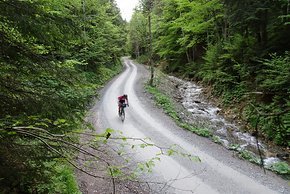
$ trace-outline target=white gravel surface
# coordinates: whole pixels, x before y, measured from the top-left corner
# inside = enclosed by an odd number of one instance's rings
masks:
[[[164,189],[160,190],[143,190],[134,185],[134,191],[129,189],[123,189],[120,185],[116,193],[194,193],[202,194],[217,193],[239,193],[243,194],[254,193],[290,193],[289,182],[270,172],[264,173],[262,169],[255,165],[237,158],[233,153],[225,148],[210,141],[209,139],[200,137],[177,126],[171,119],[155,106],[153,101],[149,94],[144,91],[144,83],[148,80],[149,74],[147,68],[133,62],[127,58],[123,58],[125,67],[125,71],[109,83],[102,91],[101,100],[97,102],[93,109],[90,118],[97,129],[102,129],[111,128],[122,131],[124,136],[136,138],[149,138],[152,143],[162,147],[169,147],[173,145],[178,145],[182,151],[199,157],[202,162],[195,162],[179,156],[161,156],[161,161],[155,163],[152,174],[143,177],[143,181],[154,181],[170,183],[171,188],[168,190]],[[129,98],[130,107],[126,109],[126,118],[123,124],[117,114],[117,97],[123,94],[128,94]],[[161,150],[155,147],[148,147],[144,149],[138,150],[132,155],[132,159],[137,161],[148,160]],[[91,184],[95,187],[101,186],[99,183],[93,184],[90,179],[80,175],[79,181],[83,192],[87,185]],[[95,192],[87,189],[85,193],[111,193],[111,190],[105,189],[99,192]]]

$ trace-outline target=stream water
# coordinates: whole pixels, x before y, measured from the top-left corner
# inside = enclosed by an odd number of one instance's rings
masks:
[[[239,145],[238,148],[240,150],[246,150],[258,158],[259,157],[258,153],[257,142],[255,137],[248,133],[241,131],[241,126],[239,126],[226,120],[223,116],[219,114],[221,110],[217,107],[214,106],[203,97],[203,88],[199,86],[192,82],[182,80],[173,76],[169,76],[169,79],[175,83],[178,83],[178,87],[182,104],[191,114],[196,124],[200,126],[204,127],[212,131],[215,136],[218,136],[220,143],[224,146],[229,149],[233,145]],[[281,161],[275,154],[267,154],[273,152],[264,143],[259,142],[259,147],[264,156],[264,164],[267,168],[274,163]]]

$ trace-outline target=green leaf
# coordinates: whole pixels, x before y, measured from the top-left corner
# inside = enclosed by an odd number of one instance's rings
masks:
[[[172,149],[168,149],[170,150],[167,150],[167,155],[170,156],[174,154],[176,152]]]
[[[201,162],[201,159],[197,156],[192,156],[189,158],[193,161],[197,162]]]

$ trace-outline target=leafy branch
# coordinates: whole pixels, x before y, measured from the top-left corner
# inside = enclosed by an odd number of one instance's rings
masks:
[[[0,130],[0,134],[11,136],[18,136],[38,141],[40,144],[44,145],[46,149],[57,157],[63,159],[73,166],[77,170],[91,177],[101,179],[111,179],[112,187],[114,191],[113,193],[116,193],[116,180],[123,180],[127,179],[132,182],[143,184],[152,184],[163,185],[163,187],[168,187],[176,180],[171,180],[165,183],[164,182],[144,181],[137,180],[139,173],[150,173],[156,162],[160,161],[159,155],[166,155],[168,156],[179,155],[194,161],[200,161],[198,157],[192,155],[181,151],[179,146],[175,145],[169,148],[160,146],[153,144],[149,139],[135,138],[133,137],[115,136],[111,134],[116,132],[111,129],[107,129],[105,133],[101,134],[97,134],[85,132],[71,132],[67,134],[56,134],[52,133],[48,130],[42,128],[30,126],[18,126]],[[128,145],[130,149],[134,150],[135,148],[142,149],[153,146],[159,149],[160,151],[155,157],[143,162],[137,162],[135,169],[127,165],[129,161],[127,156],[119,151],[121,150],[115,150],[114,147],[124,147]],[[126,163],[122,165],[114,165],[112,160],[110,159],[110,150],[108,153],[108,147],[115,152],[115,157],[119,157]],[[108,176],[104,175],[99,175],[100,167],[93,167],[100,162],[106,166],[102,171],[105,171],[109,172]],[[75,135],[76,137],[80,135],[89,138],[87,143],[81,143],[77,140],[73,140]],[[138,143],[132,145],[129,141]],[[77,163],[77,160],[81,160],[80,164]],[[84,164],[89,161],[89,166]],[[87,156],[89,157],[83,157],[80,155]]]

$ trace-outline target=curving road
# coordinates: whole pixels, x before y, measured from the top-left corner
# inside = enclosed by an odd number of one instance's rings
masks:
[[[201,162],[195,162],[176,156],[174,157],[162,156],[161,161],[157,163],[153,171],[152,177],[157,177],[164,180],[169,183],[175,188],[174,193],[196,193],[200,194],[229,193],[243,193],[247,194],[252,193],[256,194],[285,193],[290,193],[289,187],[289,183],[268,171],[266,176],[260,168],[248,162],[243,161],[237,158],[229,151],[205,138],[199,137],[185,130],[181,129],[177,126],[164,114],[152,104],[150,99],[144,94],[142,85],[148,76],[148,71],[143,66],[135,64],[127,58],[123,58],[125,70],[104,89],[99,105],[97,115],[99,119],[99,125],[103,128],[111,128],[122,131],[125,136],[140,138],[149,137],[153,143],[159,146],[166,147],[175,144],[179,145],[183,150],[193,155],[197,155],[201,160]],[[129,97],[130,108],[126,108],[126,120],[122,123],[117,114],[117,96],[126,93]],[[147,159],[153,156],[160,151],[155,147],[149,147],[135,154],[137,160]],[[160,192],[166,193],[166,190]]]

